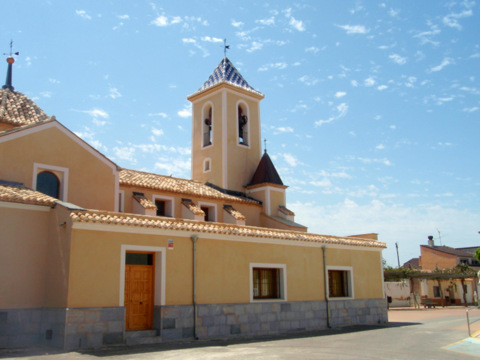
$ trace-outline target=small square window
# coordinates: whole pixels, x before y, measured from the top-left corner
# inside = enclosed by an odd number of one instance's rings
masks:
[[[174,199],[170,197],[169,197],[154,195],[153,197],[153,201],[155,204],[157,208],[156,213],[157,216],[170,217],[174,217]]]
[[[328,275],[328,298],[353,298],[353,271],[351,267],[327,267]]]
[[[253,268],[253,295],[254,299],[279,299],[279,269],[271,268]]]
[[[282,264],[270,264],[250,263],[251,289],[251,301],[274,300],[279,300],[286,301],[286,265]]]
[[[209,221],[213,222],[217,221],[217,209],[216,204],[212,204],[199,202],[198,204],[201,209],[205,214],[204,221]]]

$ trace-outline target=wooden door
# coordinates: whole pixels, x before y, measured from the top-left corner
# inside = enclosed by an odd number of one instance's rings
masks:
[[[126,319],[126,331],[151,329],[153,321],[153,265],[130,265],[126,264],[125,285],[125,297]]]

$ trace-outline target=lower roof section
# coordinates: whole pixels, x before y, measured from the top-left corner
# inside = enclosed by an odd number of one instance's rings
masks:
[[[314,234],[305,232],[256,227],[223,223],[207,222],[165,217],[136,215],[123,213],[102,211],[88,211],[73,211],[69,214],[73,224],[73,228],[99,230],[102,226],[109,226],[104,230],[132,232],[135,231],[141,232],[141,228],[153,230],[176,231],[181,231],[195,233],[203,233],[207,234],[241,238],[249,238],[256,241],[267,240],[275,240],[291,242],[307,243],[321,245],[333,245],[368,248],[381,250],[386,248],[386,244],[375,240]]]

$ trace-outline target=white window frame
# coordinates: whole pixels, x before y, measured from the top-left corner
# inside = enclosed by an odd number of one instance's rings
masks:
[[[152,200],[154,204],[156,204],[156,200],[162,200],[166,202],[166,213],[167,213],[166,217],[169,217],[174,218],[175,210],[175,202],[173,197],[166,196],[162,195],[153,195]]]
[[[327,274],[326,278],[327,282],[325,285],[327,288],[327,298],[330,300],[343,300],[354,299],[354,274],[353,267],[349,266],[327,266],[326,268]],[[342,297],[330,297],[329,294],[330,293],[329,288],[329,281],[328,272],[329,270],[346,271],[347,273],[348,278],[348,282],[347,286],[348,296]]]
[[[216,222],[218,221],[218,215],[217,208],[217,204],[213,203],[203,202],[199,201],[198,204],[198,208],[207,207],[209,208],[209,219],[205,219],[205,221]],[[213,213],[211,210],[213,209]]]
[[[44,171],[48,171],[54,173],[58,178],[60,182],[60,187],[59,194],[60,200],[67,202],[68,200],[68,184],[69,170],[68,168],[50,165],[38,163],[34,163],[33,170],[32,185],[32,189],[37,190],[37,178],[38,174]]]
[[[249,263],[249,268],[250,298],[250,302],[287,302],[287,268],[286,264],[261,263]],[[280,273],[279,276],[280,283],[279,286],[279,298],[275,299],[254,299],[253,286],[253,268],[265,268],[278,269]]]

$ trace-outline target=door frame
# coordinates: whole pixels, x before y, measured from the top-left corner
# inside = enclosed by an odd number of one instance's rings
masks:
[[[154,297],[154,306],[160,306],[165,305],[166,271],[166,247],[141,246],[139,245],[128,245],[125,244],[121,245],[120,264],[120,277],[119,306],[124,307],[125,289],[125,270],[126,252],[143,252],[154,253],[154,281],[153,285]]]

